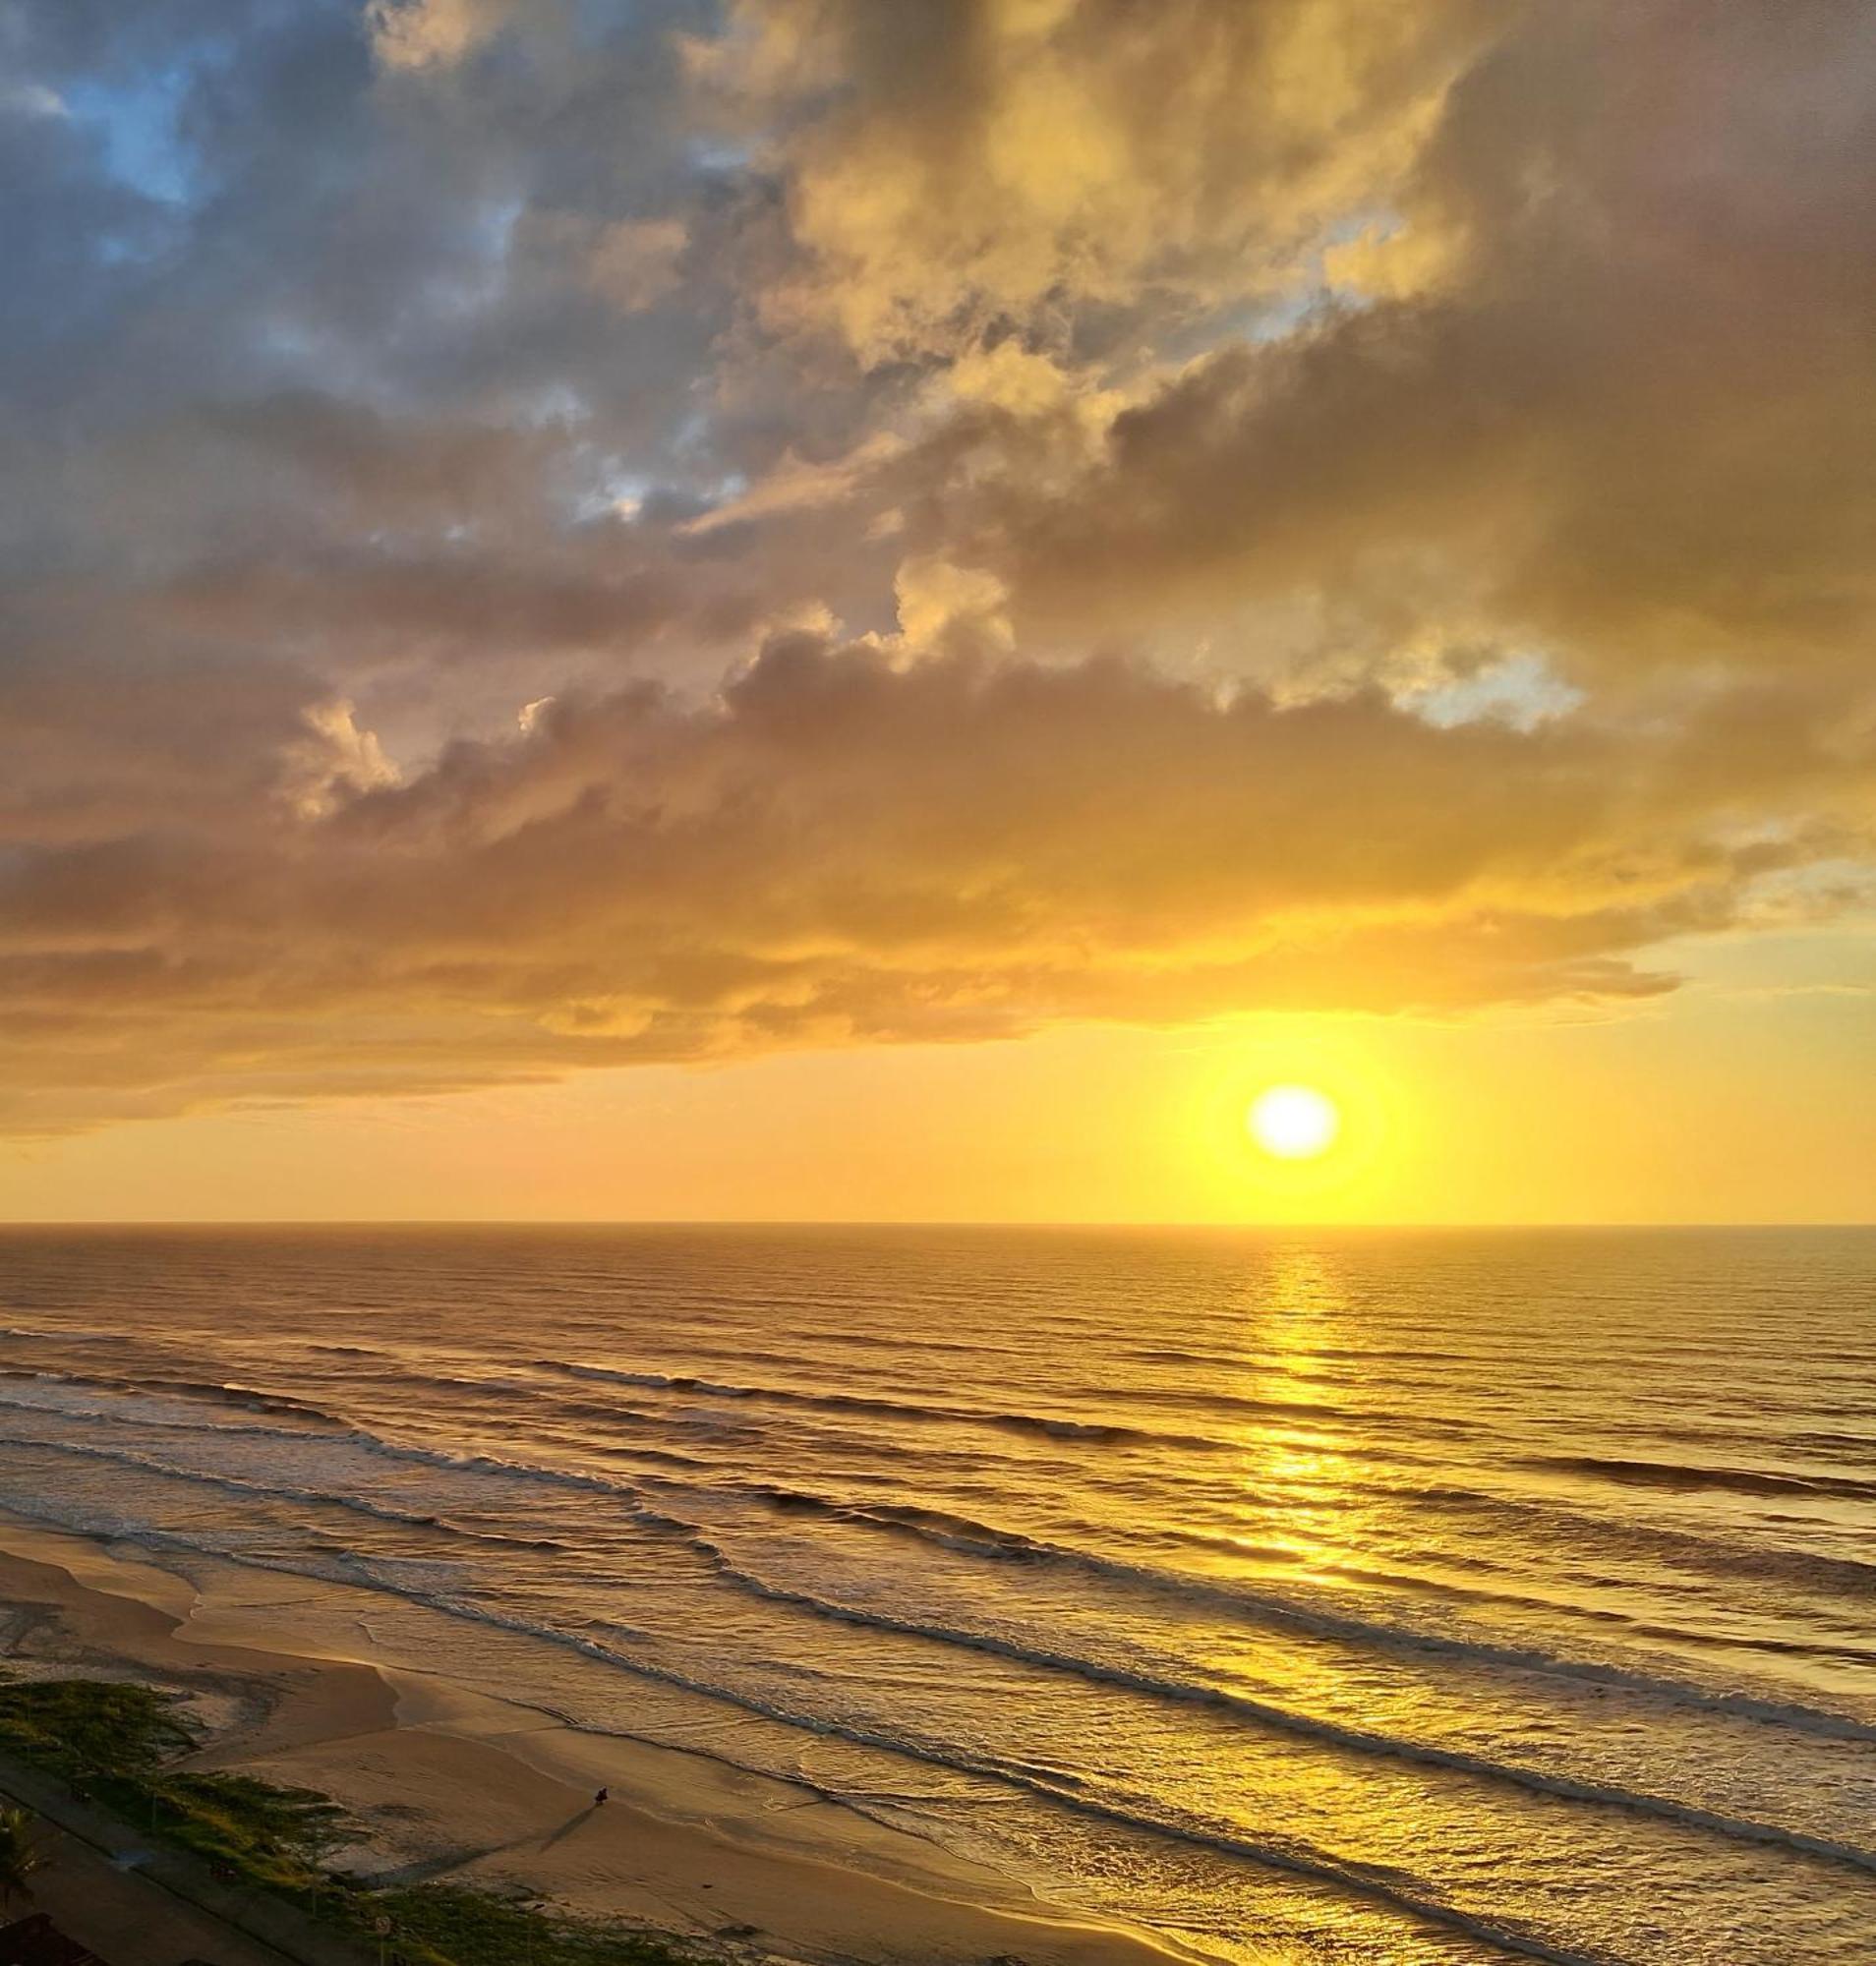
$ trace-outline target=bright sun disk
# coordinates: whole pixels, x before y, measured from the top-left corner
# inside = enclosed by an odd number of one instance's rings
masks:
[[[1317,1089],[1301,1085],[1277,1085],[1264,1090],[1250,1106],[1246,1124],[1251,1135],[1265,1152],[1283,1159],[1309,1159],[1324,1152],[1336,1141],[1342,1119],[1333,1101]]]

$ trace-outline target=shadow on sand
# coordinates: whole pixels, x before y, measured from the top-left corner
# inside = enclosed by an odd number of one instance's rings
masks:
[[[600,1805],[593,1803],[576,1812],[542,1841],[540,1847],[545,1850],[553,1847],[592,1817],[598,1813]]]
[[[543,1839],[532,1832],[480,1848],[458,1850],[381,1874],[372,1881],[380,1887],[400,1887],[428,1882],[487,1857],[530,1845],[546,1850],[562,1840],[598,1812],[600,1805],[592,1803],[577,1811]]]

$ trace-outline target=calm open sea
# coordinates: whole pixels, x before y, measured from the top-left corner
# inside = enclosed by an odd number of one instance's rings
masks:
[[[47,1522],[130,1539],[185,1571],[249,1565],[370,1588],[374,1645],[596,1729],[669,1742],[797,1780],[1033,1882],[1049,1897],[1141,1922],[1220,1958],[1461,1963],[1517,1957],[1687,1966],[1796,1966],[1876,1959],[1876,1232],[1294,1233],[624,1229],[0,1233],[0,1503]]]

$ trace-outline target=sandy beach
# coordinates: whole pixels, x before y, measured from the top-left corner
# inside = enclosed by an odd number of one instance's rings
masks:
[[[1014,1881],[788,1784],[660,1746],[592,1737],[450,1681],[445,1660],[424,1675],[385,1667],[370,1658],[365,1602],[359,1603],[357,1655],[340,1656],[327,1636],[345,1587],[322,1585],[321,1638],[310,1647],[294,1627],[294,1605],[314,1589],[298,1578],[267,1580],[239,1602],[213,1602],[179,1575],[101,1543],[0,1517],[0,1654],[9,1673],[130,1678],[180,1694],[205,1741],[194,1764],[323,1790],[348,1809],[365,1830],[332,1864],[375,1881],[448,1880],[532,1893],[576,1912],[616,1915],[744,1958],[872,1962],[1022,1960],[1031,1966],[1152,1966],[1174,1955],[1147,1937],[1041,1903]],[[48,1907],[82,1897],[100,1861],[63,1840],[44,1885]],[[174,1966],[202,1944],[200,1929],[179,1908],[172,1929],[143,1932],[147,1966]],[[255,1947],[234,1966],[278,1956]]]

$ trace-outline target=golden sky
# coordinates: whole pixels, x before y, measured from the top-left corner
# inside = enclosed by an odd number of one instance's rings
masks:
[[[0,344],[0,1218],[627,1217],[1471,1221],[1869,1219],[1876,1206],[1876,21],[1839,0],[1738,8],[1666,0],[387,0],[116,9],[24,0],[4,18]],[[1319,1161],[1280,1164],[1245,1136],[1250,1099],[1289,1081],[1330,1093],[1344,1132]]]

